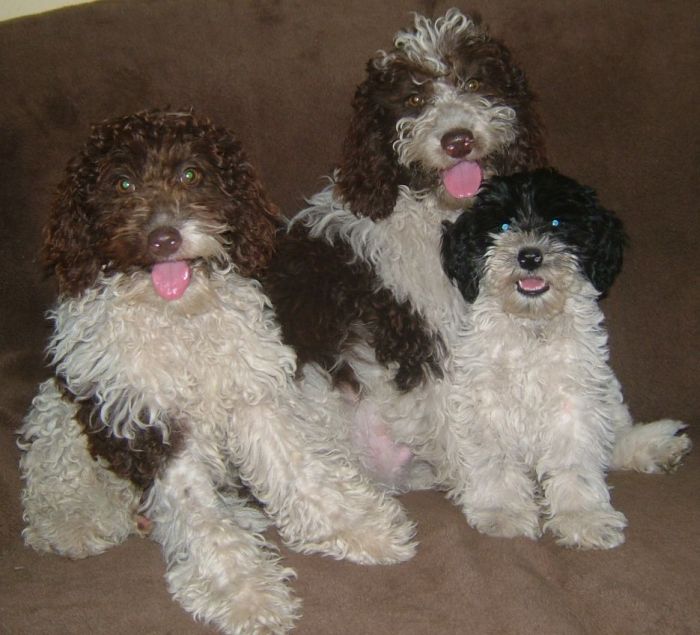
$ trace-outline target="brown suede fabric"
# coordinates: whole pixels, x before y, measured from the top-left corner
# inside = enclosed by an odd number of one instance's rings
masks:
[[[170,599],[163,580],[164,564],[157,544],[135,538],[101,556],[78,562],[36,553],[22,545],[17,452],[13,436],[43,375],[42,352],[48,331],[42,316],[53,300],[53,283],[44,279],[37,261],[41,226],[66,163],[82,144],[92,122],[154,106],[190,107],[237,132],[260,171],[271,198],[290,214],[317,190],[337,159],[350,112],[351,97],[373,51],[390,45],[394,31],[411,23],[410,10],[437,16],[453,3],[412,0],[318,2],[258,0],[106,0],[0,24],[0,596],[0,633],[211,633]],[[698,174],[699,8],[695,0],[570,0],[474,0],[461,8],[480,11],[491,32],[508,43],[539,97],[551,162],[563,172],[597,189],[603,202],[621,216],[632,239],[624,269],[604,307],[610,323],[612,360],[635,418],[644,421],[669,416],[687,421],[697,445],[700,287],[697,271]],[[575,552],[558,547],[549,536],[538,542],[489,538],[470,529],[460,511],[437,492],[414,493],[401,498],[418,527],[419,552],[411,562],[392,567],[367,567],[281,551],[299,577],[292,585],[304,602],[304,614],[295,632],[306,635],[516,633],[700,633],[700,449],[673,475],[612,474],[613,502],[629,519],[626,544],[608,552]]]

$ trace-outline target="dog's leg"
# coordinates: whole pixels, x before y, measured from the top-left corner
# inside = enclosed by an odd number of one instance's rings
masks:
[[[579,442],[572,439],[570,445],[577,443],[585,448],[568,450],[560,445],[541,460],[537,467],[537,473],[541,479],[548,519],[543,526],[557,536],[559,544],[569,547],[607,549],[616,547],[624,542],[624,529],[627,523],[624,515],[611,507],[609,490],[605,481],[604,467],[600,459],[589,450],[596,445],[594,440]]]
[[[252,407],[237,417],[234,454],[242,476],[275,519],[280,532],[290,547],[303,552],[316,552],[365,564],[392,563],[406,560],[414,554],[415,546],[412,542],[414,527],[406,520],[403,510],[395,500],[379,493],[369,484],[340,452],[329,451],[330,444],[323,441],[324,430],[321,424],[312,433],[301,420],[282,406],[278,404]]]
[[[691,439],[685,434],[678,434],[687,426],[681,422],[672,420],[662,420],[644,424],[629,424],[620,426],[617,430],[609,469],[618,470],[632,470],[649,473],[672,472],[679,466],[683,458],[692,448]]]
[[[498,458],[499,453],[495,451],[487,460],[474,461],[468,475],[466,485],[453,490],[450,494],[461,506],[470,525],[479,531],[488,535],[508,538],[520,536],[536,539],[540,536],[539,517],[539,509],[535,499],[534,484],[525,467]]]
[[[288,632],[299,614],[300,602],[293,597],[285,581],[293,576],[293,571],[280,565],[277,556],[258,532],[260,528],[246,508],[245,503],[228,491],[224,502],[215,489],[211,475],[191,440],[182,454],[172,459],[163,475],[157,479],[149,496],[146,511],[153,524],[151,537],[163,546],[168,568],[166,578],[171,592],[177,601],[197,618],[217,626],[228,634],[279,634]]]
[[[101,553],[108,548],[125,540],[129,534],[136,531],[135,515],[141,493],[127,480],[120,478],[91,456],[81,426],[75,421],[76,407],[63,398],[54,381],[50,379],[42,384],[22,427],[19,445],[25,450],[20,461],[20,468],[24,482],[22,497],[26,527],[23,532],[25,543],[40,551],[51,551],[73,558],[80,558]]]

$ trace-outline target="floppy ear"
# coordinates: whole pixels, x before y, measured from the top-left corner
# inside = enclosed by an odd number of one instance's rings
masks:
[[[502,163],[499,169],[501,174],[507,175],[543,167],[547,164],[544,140],[539,118],[529,105],[523,105],[518,112],[518,123],[519,131],[515,141],[506,148],[503,154]]]
[[[48,271],[56,274],[61,294],[77,295],[93,284],[99,273],[101,264],[96,256],[95,245],[96,239],[91,232],[91,220],[86,201],[86,188],[88,183],[95,178],[94,167],[77,156],[69,165],[67,175],[58,187],[53,206],[43,232],[42,258]]]
[[[390,215],[395,205],[400,181],[400,169],[393,151],[392,143],[395,131],[393,118],[378,104],[371,97],[373,83],[382,80],[370,77],[358,88],[353,101],[353,117],[343,145],[342,156],[336,190],[356,215],[369,217],[373,220],[380,220]]]
[[[489,60],[492,65],[496,65],[505,79],[508,102],[514,105],[517,116],[517,135],[515,140],[504,149],[499,168],[499,174],[508,175],[519,172],[533,170],[547,165],[546,151],[541,120],[535,108],[536,99],[529,87],[525,74],[515,63],[510,52],[504,44],[495,39],[490,45],[494,49]]]
[[[538,185],[534,192],[542,194],[537,202],[538,206],[561,214],[564,220],[564,231],[568,236],[568,241],[577,247],[579,262],[584,273],[603,297],[607,293],[621,270],[623,261],[623,253],[628,241],[621,221],[614,213],[601,205],[595,190],[551,169],[537,171],[532,174]]]
[[[588,221],[591,228],[589,242],[585,249],[586,255],[583,265],[586,274],[596,289],[605,297],[621,270],[623,262],[623,253],[628,241],[621,220],[611,212],[601,207],[596,200],[596,205],[589,213]]]
[[[479,292],[479,277],[480,273],[478,263],[474,256],[476,252],[476,247],[473,240],[473,225],[472,212],[466,211],[453,223],[443,222],[443,230],[441,254],[444,271],[450,279],[456,282],[460,291],[467,302],[472,303],[476,300]]]
[[[217,129],[211,132],[215,137],[213,154],[213,159],[218,168],[223,188],[230,200],[224,211],[230,230],[226,235],[228,250],[240,273],[245,276],[255,276],[265,270],[272,256],[274,249],[276,231],[282,224],[281,216],[277,207],[269,201],[262,185],[243,152],[240,144],[232,133],[224,129]]]

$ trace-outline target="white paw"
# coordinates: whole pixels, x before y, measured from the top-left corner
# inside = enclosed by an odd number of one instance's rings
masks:
[[[468,522],[476,529],[485,534],[496,537],[512,538],[522,536],[535,540],[541,535],[537,510],[517,510],[505,508],[494,508],[492,509],[472,510],[467,514]]]
[[[297,541],[287,545],[298,551],[305,553],[320,553],[338,559],[345,559],[355,563],[364,565],[385,564],[394,564],[408,560],[416,554],[415,527],[413,523],[403,520],[387,527],[386,517],[378,516],[375,523],[367,522],[372,519],[365,518],[360,523],[336,530],[332,535],[317,541]]]
[[[199,562],[191,558],[171,561],[166,574],[169,589],[177,601],[197,619],[213,624],[229,635],[282,635],[292,629],[300,614],[301,601],[294,597],[286,581],[295,575],[291,569],[281,567],[271,555],[249,550],[250,545],[242,545],[240,555],[244,557],[207,563]],[[156,525],[156,534],[160,528]]]
[[[214,620],[225,632],[234,635],[282,635],[290,631],[293,627],[300,614],[301,600],[292,597],[289,589],[286,585],[278,583],[269,584],[265,587],[249,588],[236,593],[236,599],[231,605],[229,615],[224,615],[222,621]]]
[[[647,473],[672,472],[679,466],[683,458],[692,448],[692,442],[686,434],[677,434],[687,426],[681,422],[672,420],[661,420],[651,423],[634,425],[631,429],[622,435],[615,445],[611,465],[612,469],[629,469]]]
[[[555,515],[545,523],[545,529],[551,531],[557,538],[557,543],[567,547],[585,549],[610,549],[618,546],[624,542],[624,529],[627,524],[625,515],[610,508],[599,510],[583,510],[559,513]]]

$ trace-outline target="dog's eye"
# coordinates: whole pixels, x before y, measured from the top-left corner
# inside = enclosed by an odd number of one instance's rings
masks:
[[[411,94],[405,101],[406,105],[412,108],[421,108],[425,103],[425,99],[422,95],[418,94]]]
[[[556,228],[560,226],[560,222],[558,218],[557,220],[556,218],[551,221],[551,227]]]
[[[509,230],[510,228],[510,224],[508,223],[504,223],[500,226],[500,230],[501,232],[505,232]]]
[[[182,171],[180,178],[181,182],[186,185],[193,185],[198,183],[201,177],[199,172],[196,168],[189,167]]]
[[[134,192],[136,188],[134,182],[130,179],[126,177],[122,177],[117,180],[116,186],[117,192],[124,194]]]
[[[480,81],[478,79],[472,78],[473,79],[469,79],[466,83],[466,89],[471,92],[475,92],[478,91],[481,85]]]

